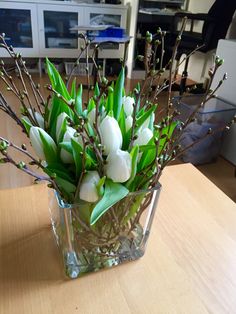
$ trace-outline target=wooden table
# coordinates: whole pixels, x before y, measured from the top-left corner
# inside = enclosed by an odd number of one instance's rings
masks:
[[[59,255],[50,228],[46,187],[42,185],[0,191],[0,314],[70,313],[88,313],[95,314],[118,313],[151,314],[184,313],[188,314],[197,313],[236,313],[236,205],[223,193],[191,165],[178,165],[166,168],[161,180],[163,187],[146,254],[142,259],[111,269],[92,274],[73,281],[64,279]]]

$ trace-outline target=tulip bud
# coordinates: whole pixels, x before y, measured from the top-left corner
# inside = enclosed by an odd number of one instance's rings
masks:
[[[143,128],[145,129],[142,129],[138,135],[137,139],[135,140],[133,145],[135,146],[136,145],[146,145],[150,140],[153,136],[153,132],[148,128]]]
[[[126,151],[123,151],[119,149],[115,151],[113,151],[109,154],[107,158],[106,173],[107,177],[113,180],[113,182],[121,182],[119,183],[125,182],[130,178],[131,174],[132,163],[131,162],[131,158],[130,154]]]
[[[60,141],[62,125],[63,125],[64,121],[68,116],[65,112],[63,112],[57,117],[56,130],[56,139],[58,143]]]
[[[32,126],[30,129],[30,133],[29,135],[32,146],[38,157],[42,160],[46,160],[44,148],[44,145],[42,141],[41,137],[41,135],[50,147],[51,149],[50,153],[56,156],[57,150],[57,149],[56,145],[54,141],[47,132],[46,132],[42,129],[38,127]]]
[[[132,116],[128,116],[125,121],[126,132],[130,130],[129,129],[132,127],[133,121],[133,120]]]
[[[63,142],[71,142],[71,140],[72,138],[76,140],[82,147],[82,140],[80,136],[75,136],[76,134],[76,130],[71,127],[67,127],[66,131],[63,138]],[[62,147],[60,155],[61,160],[65,163],[70,163],[68,164],[74,163],[74,160],[72,154],[71,154],[64,149]]]
[[[35,111],[34,110],[34,114],[33,113],[31,109],[30,108],[26,109],[28,110],[28,112],[33,119],[34,119],[34,115],[35,116],[36,121],[38,124],[40,128],[44,129],[44,120],[43,116],[39,113]]]
[[[118,123],[115,118],[108,116],[106,116],[101,123],[99,128],[101,137],[101,143],[104,147],[104,151],[105,155],[107,155],[112,151],[114,151],[122,147],[122,134],[120,129]]]
[[[88,113],[87,117],[89,122],[92,127],[95,121],[96,112],[96,108],[94,108]]]
[[[98,192],[97,191],[97,187],[96,187],[100,179],[99,175],[97,171],[88,171],[83,178],[80,186],[80,190],[79,195],[80,199],[89,202],[96,202],[99,198]]]
[[[125,95],[123,98],[123,105],[126,116],[128,116],[132,115],[134,107],[133,109],[133,106],[135,102],[134,98],[129,96],[126,97]]]

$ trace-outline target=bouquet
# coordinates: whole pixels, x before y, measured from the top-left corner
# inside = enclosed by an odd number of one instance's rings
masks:
[[[50,94],[45,100],[40,91],[40,86],[34,82],[20,54],[15,53],[14,49],[6,44],[3,33],[0,37],[2,46],[14,60],[21,87],[17,86],[2,61],[0,67],[0,79],[5,83],[8,93],[14,93],[20,104],[20,116],[14,112],[3,93],[0,93],[0,108],[15,121],[31,142],[35,155],[30,154],[25,144],[19,147],[7,139],[0,137],[0,163],[9,163],[34,177],[36,182],[43,180],[47,181],[49,187],[53,189],[55,197],[51,199],[51,209],[54,228],[59,246],[61,247],[67,275],[73,278],[83,273],[118,264],[123,261],[135,259],[143,255],[153,216],[160,185],[159,179],[164,167],[190,147],[182,148],[179,142],[184,129],[194,120],[197,110],[212,98],[226,76],[223,77],[214,91],[208,88],[202,102],[185,122],[178,121],[179,112],[173,107],[171,90],[175,70],[174,61],[184,26],[184,22],[179,36],[177,37],[172,57],[166,67],[169,71],[169,77],[161,82],[165,70],[163,66],[164,50],[159,61],[156,56],[157,50],[164,46],[165,32],[159,29],[155,38],[148,32],[146,38],[145,55],[137,57],[145,63],[146,79],[127,94],[124,87],[125,79],[125,71],[123,66],[116,81],[110,84],[106,78],[100,75],[98,66],[92,58],[99,75],[99,82],[85,92],[82,85],[77,85],[76,78],[70,84],[72,72],[66,83],[52,63],[46,58],[46,67],[50,82],[46,87]],[[16,161],[9,152],[9,146],[30,158],[30,162]],[[216,56],[214,66],[209,72],[211,84],[216,71],[223,61]],[[165,107],[158,104],[158,94],[167,89],[167,99]],[[84,40],[83,52],[87,51],[91,41],[81,34]],[[209,136],[213,131],[209,129],[203,137]],[[156,85],[155,90],[150,89],[154,81]],[[61,210],[60,214],[55,214],[55,208]],[[76,62],[75,67],[79,64],[81,55]],[[90,82],[88,74],[87,80],[88,86]]]

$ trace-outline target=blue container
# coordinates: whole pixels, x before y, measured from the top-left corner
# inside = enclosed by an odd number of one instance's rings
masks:
[[[182,161],[197,164],[202,164],[213,161],[219,154],[221,148],[222,140],[224,133],[223,129],[233,118],[236,113],[236,106],[218,97],[216,97],[209,100],[205,105],[205,106],[199,109],[196,115],[196,121],[189,124],[184,131],[180,139],[180,145],[184,148],[190,145],[204,136],[209,129],[212,129],[213,133],[186,151],[181,157]],[[178,117],[179,120],[185,122],[201,102],[204,96],[202,95],[190,95],[186,96],[173,98],[173,105],[182,113]]]
[[[108,37],[119,38],[123,38],[124,34],[124,29],[119,27],[110,27],[104,30],[100,30],[98,33],[98,37]]]

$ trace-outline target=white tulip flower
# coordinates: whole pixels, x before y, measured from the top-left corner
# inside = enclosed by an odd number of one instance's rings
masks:
[[[143,129],[138,133],[138,137],[134,142],[133,146],[137,145],[142,146],[140,145],[145,145],[150,141],[153,136],[153,133],[149,128],[145,128]]]
[[[40,128],[44,129],[44,120],[43,116],[39,113],[35,111],[34,112],[34,116],[31,109],[29,108],[28,107],[28,112],[34,121],[36,119],[36,121]],[[24,118],[31,126],[31,122],[30,119],[26,116],[21,117]],[[35,115],[35,119],[34,118]]]
[[[133,120],[132,116],[128,116],[125,120],[126,133],[128,131],[130,131],[128,130],[132,127],[133,121]]]
[[[128,116],[132,115],[134,107],[133,107],[135,103],[135,101],[133,97],[127,96],[128,97],[124,96],[122,100],[123,100],[123,105],[126,116]]]
[[[107,177],[113,180],[113,182],[118,182],[122,183],[127,181],[130,178],[131,174],[132,165],[131,158],[130,154],[126,151],[123,151],[119,149],[115,151],[113,151],[109,154],[107,158],[106,173]]]
[[[80,199],[91,203],[96,202],[99,198],[98,192],[97,191],[97,187],[96,187],[100,179],[99,175],[97,171],[88,171],[83,178],[80,186],[80,190],[79,195]]]
[[[71,142],[71,140],[72,138],[76,140],[78,140],[78,137],[74,137],[74,136],[76,132],[72,127],[67,127],[66,131],[63,138],[63,142]],[[72,154],[71,154],[64,149],[62,148],[60,153],[60,157],[63,162],[66,163],[74,163],[74,160]]]
[[[38,157],[42,160],[46,160],[44,149],[44,146],[42,141],[41,136],[43,137],[50,147],[51,148],[51,152],[56,156],[57,148],[55,143],[48,133],[46,133],[43,129],[38,127],[33,126],[30,128],[30,132],[29,135],[32,146]]]
[[[99,127],[99,129],[101,137],[101,142],[104,147],[104,154],[107,155],[111,152],[121,148],[122,144],[122,134],[118,123],[115,118],[108,116],[106,116],[101,123]]]
[[[89,122],[92,127],[95,121],[96,112],[96,108],[94,108],[88,113],[87,117]]]
[[[64,120],[69,116],[64,112],[63,112],[57,117],[56,130],[56,138],[57,142],[59,142],[61,130],[62,126],[64,122]]]
[[[139,131],[143,131],[142,130],[149,127],[149,124],[152,117],[153,121],[155,120],[155,115],[153,112],[150,117],[145,120],[139,129]]]

